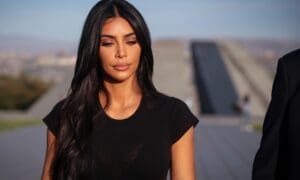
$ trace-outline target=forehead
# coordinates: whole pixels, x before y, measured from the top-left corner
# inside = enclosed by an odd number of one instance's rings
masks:
[[[121,17],[114,17],[106,20],[104,24],[102,29],[102,33],[100,34],[106,34],[115,36],[122,35],[120,36],[124,35],[135,32],[127,20]]]

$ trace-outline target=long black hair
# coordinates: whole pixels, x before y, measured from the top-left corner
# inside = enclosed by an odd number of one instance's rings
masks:
[[[55,154],[51,165],[50,174],[53,179],[89,179],[90,161],[89,157],[90,145],[90,136],[93,129],[93,121],[98,118],[101,113],[97,107],[97,103],[99,103],[98,95],[99,91],[103,90],[109,101],[109,94],[103,83],[104,79],[104,71],[101,66],[99,52],[101,31],[106,19],[118,16],[127,20],[132,27],[135,33],[142,50],[139,63],[136,74],[138,83],[144,97],[157,92],[152,82],[153,66],[153,56],[151,46],[151,40],[148,28],[143,18],[136,8],[125,0],[102,0],[93,7],[87,17],[83,29],[78,49],[74,74],[68,94],[63,103],[60,116],[60,128],[55,141]]]

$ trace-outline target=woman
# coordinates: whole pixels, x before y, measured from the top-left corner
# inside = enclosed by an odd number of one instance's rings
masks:
[[[171,168],[171,179],[195,180],[194,147],[193,141],[194,135],[193,127],[199,122],[184,102],[176,98],[165,95],[157,91],[152,82],[153,59],[150,36],[147,26],[139,12],[130,4],[126,1],[120,0],[105,0],[97,3],[91,10],[84,25],[79,45],[74,75],[68,95],[54,106],[53,110],[42,120],[48,125],[47,136],[47,151],[43,170],[42,179],[149,179],[153,180],[160,179],[166,179],[168,169]]]

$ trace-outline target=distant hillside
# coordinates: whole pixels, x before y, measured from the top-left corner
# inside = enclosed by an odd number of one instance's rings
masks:
[[[260,39],[242,39],[238,40],[235,41],[237,41],[245,48],[246,48],[248,52],[254,55],[259,57],[264,56],[272,56],[272,55],[276,58],[278,58],[289,52],[300,48],[300,41],[282,40],[261,39]]]
[[[296,49],[300,49],[300,41],[284,40],[259,39],[258,39],[238,39],[240,40],[236,40],[247,52],[251,54],[252,57],[267,68],[270,72],[273,76],[274,75],[276,70],[277,64],[277,60],[284,55]]]
[[[28,53],[33,55],[43,53],[55,53],[61,51],[69,52],[70,53],[74,53],[76,50],[77,46],[77,42],[75,43],[56,41],[54,40],[52,41],[40,39],[34,37],[18,35],[6,35],[0,34],[0,51],[13,51],[19,53]]]

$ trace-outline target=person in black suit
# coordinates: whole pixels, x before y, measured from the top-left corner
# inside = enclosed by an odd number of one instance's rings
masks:
[[[272,97],[265,118],[263,126],[263,134],[262,139],[254,160],[252,172],[252,180],[300,180],[300,49],[299,49],[285,55],[279,59],[275,78],[272,89]]]

